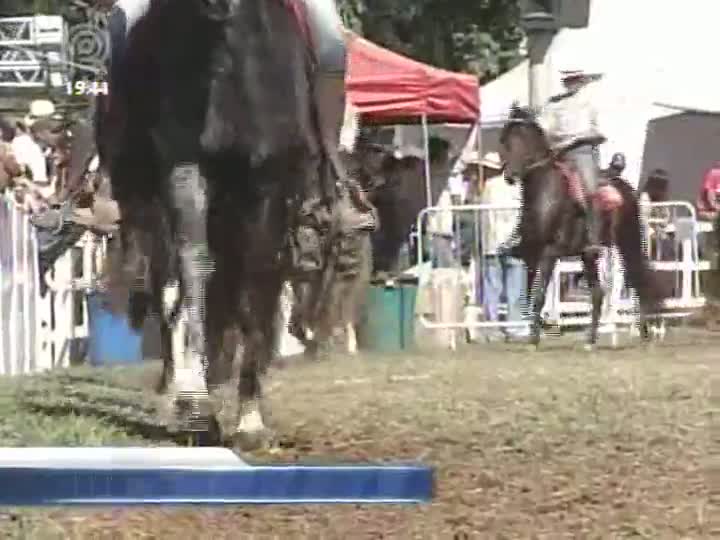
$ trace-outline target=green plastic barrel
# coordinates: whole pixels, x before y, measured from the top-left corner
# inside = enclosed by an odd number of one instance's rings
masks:
[[[415,308],[418,287],[416,283],[406,283],[395,282],[391,283],[370,285],[366,307],[366,317],[363,334],[363,345],[367,350],[376,352],[391,353],[406,351],[414,346]]]

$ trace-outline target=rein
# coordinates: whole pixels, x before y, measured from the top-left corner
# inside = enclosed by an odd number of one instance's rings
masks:
[[[541,168],[554,163],[555,159],[555,155],[551,153],[549,155],[537,161],[533,162],[529,165],[524,168],[523,172],[523,176],[535,170],[536,169]]]

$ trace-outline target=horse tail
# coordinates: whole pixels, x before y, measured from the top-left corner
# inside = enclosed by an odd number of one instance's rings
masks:
[[[626,285],[635,290],[639,297],[641,306],[646,312],[655,313],[659,312],[667,295],[656,274],[651,268],[646,253],[644,228],[640,216],[640,207],[635,190],[624,179],[616,178],[610,181],[611,185],[619,191],[624,201],[622,206],[619,210],[621,214],[614,237],[624,263]]]

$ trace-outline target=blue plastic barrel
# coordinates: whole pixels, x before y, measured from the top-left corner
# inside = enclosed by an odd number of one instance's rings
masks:
[[[101,366],[119,364],[139,363],[143,361],[142,333],[133,329],[130,325],[127,316],[117,314],[112,312],[102,294],[92,293],[87,296],[89,336],[89,356],[90,364],[94,366]]]

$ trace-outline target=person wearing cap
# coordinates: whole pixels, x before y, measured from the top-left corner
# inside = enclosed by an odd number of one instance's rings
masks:
[[[598,186],[600,174],[597,156],[597,146],[605,141],[605,137],[600,133],[598,126],[598,115],[589,94],[588,85],[599,78],[601,74],[592,74],[579,70],[562,72],[562,81],[566,91],[550,99],[540,116],[540,123],[546,132],[551,146],[556,154],[565,158],[580,176],[587,197],[593,194]],[[600,249],[599,219],[594,210],[593,206],[586,201],[585,208],[587,218],[590,244],[587,249],[596,252]]]
[[[15,136],[11,144],[12,151],[18,163],[28,171],[32,181],[41,184],[48,184],[47,163],[46,158],[42,149],[33,136],[32,131],[32,126],[39,119],[33,113],[32,107],[31,112],[25,117],[23,121],[16,124],[16,131]]]
[[[486,320],[495,322],[500,320],[499,309],[502,295],[506,297],[507,309],[506,320],[512,322],[522,321],[524,310],[524,293],[526,286],[526,271],[521,261],[504,253],[502,248],[511,238],[520,216],[521,192],[521,184],[503,174],[504,166],[498,152],[491,152],[486,154],[480,162],[484,172],[485,184],[480,198],[481,204],[491,205],[506,208],[482,212],[480,225],[481,249],[483,256],[482,274],[483,280],[483,304]],[[488,335],[489,340],[503,335],[507,338],[520,338],[527,335],[527,330],[516,327]]]
[[[622,178],[622,175],[626,167],[626,159],[624,153],[618,152],[613,154],[611,158],[610,164],[605,172],[605,176],[607,179]]]

